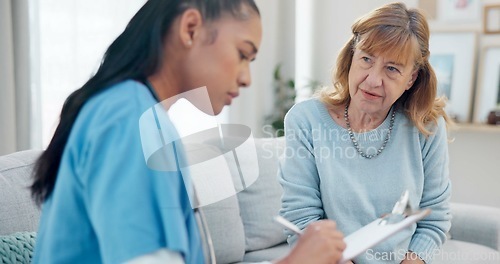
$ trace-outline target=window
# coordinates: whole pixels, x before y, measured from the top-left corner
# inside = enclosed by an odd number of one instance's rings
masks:
[[[40,122],[34,125],[42,130],[40,138],[35,140],[35,147],[41,147],[45,148],[48,144],[58,123],[59,115],[64,101],[71,92],[82,86],[97,69],[101,59],[106,49],[111,43],[123,30],[130,19],[146,0],[45,0],[43,1],[31,1],[34,6],[33,23],[36,32],[38,43],[34,43],[39,57],[35,59],[35,70],[38,74],[39,83],[34,86],[40,89],[34,94],[39,94],[40,111],[34,119]]]

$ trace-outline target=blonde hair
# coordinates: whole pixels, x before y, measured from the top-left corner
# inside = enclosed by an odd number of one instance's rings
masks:
[[[357,47],[370,54],[390,55],[397,63],[406,63],[413,59],[414,69],[418,71],[418,75],[411,89],[407,90],[396,102],[397,107],[402,108],[404,112],[417,128],[427,137],[431,134],[428,126],[431,122],[436,124],[439,116],[443,116],[447,124],[451,122],[444,110],[447,101],[444,97],[436,98],[437,88],[437,78],[429,62],[429,27],[424,16],[417,9],[407,9],[404,3],[391,3],[374,10],[357,20],[352,26],[352,36],[341,50],[333,74],[333,88],[323,88],[318,95],[320,100],[330,107],[346,104],[350,101],[348,78],[354,51]]]

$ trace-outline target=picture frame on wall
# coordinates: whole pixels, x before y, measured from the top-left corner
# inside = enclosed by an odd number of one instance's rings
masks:
[[[488,113],[500,105],[500,46],[495,46],[493,47],[486,47],[482,52],[479,68],[479,75],[476,96],[474,111],[474,123],[487,123]]]
[[[430,43],[430,62],[436,74],[438,81],[438,91],[437,96],[447,96],[448,103],[445,109],[448,115],[458,122],[463,123],[470,122],[471,116],[474,79],[476,60],[476,54],[477,36],[475,32],[436,32],[431,34]]]
[[[485,5],[484,7],[483,26],[483,30],[485,34],[500,34],[500,4],[495,4],[497,5]]]

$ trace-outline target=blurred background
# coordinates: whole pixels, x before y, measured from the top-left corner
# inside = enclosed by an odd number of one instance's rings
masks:
[[[0,58],[3,62],[0,70],[1,133],[0,154],[27,148],[44,148],[48,143],[57,123],[60,110],[65,99],[71,92],[79,87],[95,72],[106,48],[124,28],[127,22],[146,0],[0,0]],[[391,1],[383,0],[359,0],[344,2],[329,0],[256,0],[262,14],[264,34],[258,58],[251,66],[253,80],[251,87],[242,91],[240,97],[218,117],[219,122],[244,124],[250,126],[255,136],[272,136],[280,126],[279,121],[293,103],[309,98],[314,89],[321,85],[331,85],[331,70],[338,52],[350,36],[350,27],[355,19],[375,8]],[[438,75],[443,91],[451,100],[450,114],[462,123],[485,123],[489,110],[499,102],[499,88],[500,63],[495,60],[489,63],[497,69],[484,78],[494,87],[486,89],[484,97],[494,102],[473,104],[479,97],[476,93],[481,87],[483,55],[490,48],[493,55],[500,55],[493,47],[500,47],[500,6],[490,10],[490,15],[485,14],[485,7],[500,5],[500,0],[403,0],[410,7],[421,8],[427,14],[438,54],[431,60],[440,71]],[[474,117],[474,107],[482,108],[480,116]],[[486,32],[488,23],[493,34]],[[445,52],[455,46],[455,51]]]

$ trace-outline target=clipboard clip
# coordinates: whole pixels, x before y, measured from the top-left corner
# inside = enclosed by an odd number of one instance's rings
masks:
[[[392,210],[392,212],[382,217],[382,218],[379,223],[379,225],[395,224],[401,221],[407,217],[413,214],[419,213],[419,210],[413,210],[409,202],[409,191],[405,190],[402,194],[398,201],[395,204]]]

